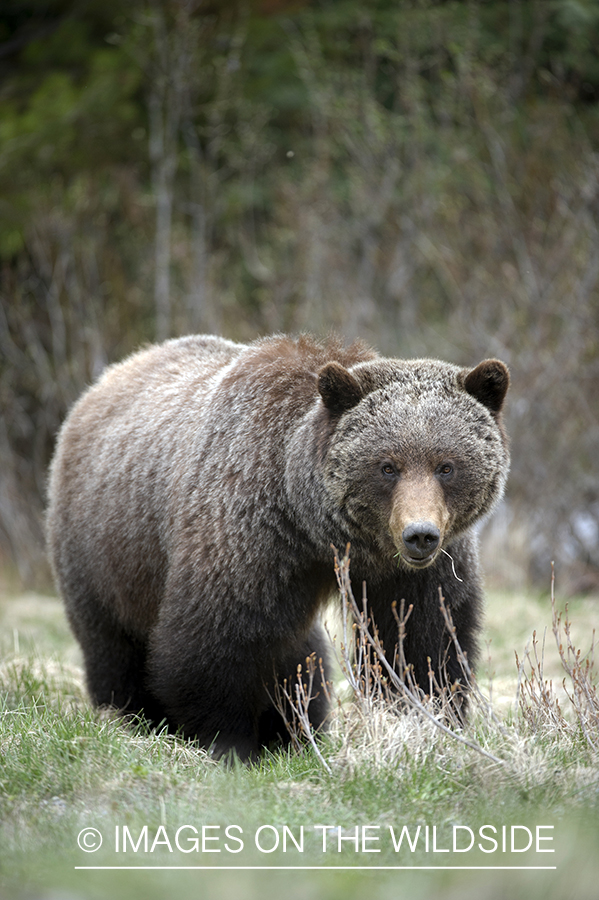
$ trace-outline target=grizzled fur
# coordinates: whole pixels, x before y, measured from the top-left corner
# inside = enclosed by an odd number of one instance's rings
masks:
[[[373,615],[387,649],[398,642],[392,601],[413,603],[404,652],[422,686],[428,684],[427,656],[454,681],[461,674],[441,619],[438,598],[439,585],[450,606],[459,639],[471,662],[475,661],[480,592],[473,524],[502,496],[509,460],[499,415],[509,379],[504,364],[491,359],[471,371],[437,361],[383,359],[361,345],[320,344],[309,338],[272,337],[243,346],[215,337],[189,337],[151,347],[110,368],[75,406],[61,432],[51,473],[47,527],[50,555],[71,625],[83,649],[89,691],[94,701],[163,721],[221,754],[231,750],[249,759],[285,729],[272,704],[273,679],[290,676],[311,651],[328,658],[317,612],[335,589],[331,544],[352,546],[352,576],[358,586],[366,580]],[[328,709],[322,695],[310,706],[314,726],[322,726]],[[459,582],[442,548],[453,555]]]

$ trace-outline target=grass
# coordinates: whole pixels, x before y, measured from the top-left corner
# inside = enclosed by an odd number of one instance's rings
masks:
[[[345,706],[337,728],[321,747],[330,775],[313,751],[267,754],[259,766],[226,768],[177,739],[126,728],[109,715],[89,708],[83,688],[78,653],[56,598],[4,593],[0,599],[0,898],[195,897],[257,898],[268,892],[283,892],[286,898],[441,897],[533,898],[595,897],[599,871],[599,771],[597,755],[561,699],[567,726],[548,725],[523,714],[515,702],[519,680],[514,651],[522,658],[533,631],[547,634],[543,664],[556,689],[563,673],[552,632],[549,595],[490,593],[485,637],[490,641],[490,663],[481,667],[479,682],[486,691],[491,683],[496,722],[476,706],[465,735],[501,760],[497,765],[412,711],[397,717],[376,703],[369,707]],[[76,866],[126,866],[335,866],[335,871],[284,871],[78,870]],[[599,621],[598,600],[580,598],[569,603],[573,637],[585,650]],[[558,867],[549,871],[384,870],[384,866],[549,866]],[[510,852],[511,826],[517,849],[541,826],[540,836],[554,839],[539,846],[555,853]],[[453,826],[467,826],[477,838],[471,852],[452,852]],[[102,849],[90,854],[78,848],[77,837],[84,828],[95,828],[103,835]],[[484,826],[494,826],[498,850],[486,854],[475,846],[492,847],[478,832]],[[393,850],[405,824],[413,841],[420,826],[417,848],[411,852],[405,835],[400,851]],[[468,845],[469,831],[457,828],[458,848]],[[375,866],[376,870],[346,871],[340,866]],[[324,852],[322,824],[330,827]],[[503,825],[506,829],[506,853],[502,850]]]

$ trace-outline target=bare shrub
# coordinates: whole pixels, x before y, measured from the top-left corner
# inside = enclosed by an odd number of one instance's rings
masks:
[[[332,774],[331,769],[321,753],[309,716],[309,707],[312,700],[319,694],[320,690],[324,691],[330,703],[332,698],[330,685],[325,678],[322,659],[317,659],[313,652],[306,660],[305,673],[302,666],[298,665],[295,679],[291,684],[285,679],[282,684],[275,680],[274,697],[275,706],[283,718],[289,734],[292,746],[298,751],[307,740],[310,744],[327,773]],[[320,679],[316,678],[318,671]]]
[[[331,769],[322,754],[310,722],[309,703],[323,690],[335,709],[333,729],[340,738],[344,753],[359,728],[364,739],[384,757],[396,752],[408,732],[421,731],[423,721],[427,723],[426,733],[429,743],[435,732],[446,735],[495,763],[504,762],[479,743],[464,736],[461,710],[465,693],[487,722],[492,722],[500,729],[504,728],[494,715],[489,702],[481,692],[457,639],[450,612],[440,591],[439,598],[448,631],[452,637],[462,672],[460,684],[450,684],[447,679],[439,678],[429,665],[429,684],[423,687],[416,683],[412,667],[406,662],[404,651],[405,629],[413,607],[405,610],[403,602],[394,611],[398,628],[398,641],[390,661],[379,638],[376,625],[369,614],[366,588],[364,584],[361,609],[354,597],[349,573],[350,561],[349,544],[343,556],[334,548],[335,568],[341,601],[342,633],[337,659],[343,675],[350,689],[353,702],[349,707],[325,679],[321,660],[309,657],[304,668],[299,666],[293,684],[285,682],[276,689],[274,701],[287,726],[293,746],[298,749],[307,742],[312,745],[320,761],[330,774]]]
[[[590,649],[584,654],[573,643],[567,604],[564,615],[557,610],[555,595],[555,576],[552,570],[551,590],[552,629],[564,675],[562,682],[563,696],[561,700],[552,680],[545,677],[544,670],[545,637],[540,644],[535,631],[532,638],[531,646],[526,649],[521,661],[516,653],[519,677],[518,688],[519,705],[525,721],[533,732],[554,736],[582,737],[590,749],[596,753],[599,749],[599,697],[597,691],[597,675],[594,664],[595,634],[593,630]]]

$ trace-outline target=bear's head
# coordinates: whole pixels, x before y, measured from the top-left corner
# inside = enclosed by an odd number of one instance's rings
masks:
[[[374,546],[410,569],[424,568],[434,562],[440,552],[455,538],[488,513],[502,495],[509,466],[507,440],[501,422],[501,411],[510,379],[506,366],[498,360],[485,360],[473,369],[465,369],[435,360],[378,360],[358,364],[349,370],[335,361],[324,366],[318,374],[318,390],[330,423],[331,435],[323,465],[324,483],[348,532],[358,544]]]

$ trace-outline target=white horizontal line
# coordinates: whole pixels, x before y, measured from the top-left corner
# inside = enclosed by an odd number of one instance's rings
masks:
[[[323,870],[332,871],[336,870],[353,871],[425,870],[512,871],[549,870],[556,870],[558,866],[339,866],[335,865],[327,866],[158,866],[150,866],[139,865],[135,866],[75,866],[74,870],[191,870],[214,871],[246,871],[255,870],[264,871],[269,870],[306,871]]]

